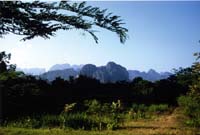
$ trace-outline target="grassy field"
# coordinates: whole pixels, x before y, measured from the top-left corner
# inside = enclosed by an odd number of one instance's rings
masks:
[[[183,124],[184,117],[178,109],[175,109],[172,113],[164,114],[158,116],[152,119],[142,119],[126,121],[120,128],[120,129],[112,131],[113,130],[96,131],[92,131],[74,130],[54,128],[50,129],[46,128],[47,129],[29,129],[21,128],[5,127],[1,127],[0,130],[0,135],[200,135],[200,131],[197,129],[189,127],[187,127]]]

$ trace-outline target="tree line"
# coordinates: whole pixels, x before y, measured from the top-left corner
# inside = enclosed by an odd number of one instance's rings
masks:
[[[35,113],[52,113],[54,114],[59,113],[63,110],[63,106],[67,103],[77,102],[77,110],[81,110],[81,103],[85,100],[96,99],[101,102],[110,102],[120,100],[127,106],[131,105],[132,103],[145,104],[149,105],[152,104],[159,104],[164,103],[176,106],[177,104],[177,99],[180,95],[184,95],[190,90],[189,86],[197,79],[197,75],[192,73],[192,68],[180,69],[173,75],[166,79],[164,79],[154,82],[144,80],[140,77],[135,78],[130,82],[122,81],[114,83],[100,83],[100,81],[93,78],[89,78],[81,75],[76,78],[70,77],[69,81],[58,77],[54,81],[50,82],[41,79],[34,76],[24,74],[23,72],[18,72],[13,69],[9,70],[14,66],[8,65],[0,75],[0,86],[3,93],[4,113],[5,117],[16,117],[20,115],[27,115]],[[8,55],[4,53],[4,58]],[[1,62],[0,65],[5,63]],[[20,114],[17,112],[21,112]],[[5,58],[8,59],[9,57]]]

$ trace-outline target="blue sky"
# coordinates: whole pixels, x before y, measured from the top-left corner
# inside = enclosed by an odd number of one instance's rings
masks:
[[[199,50],[200,46],[198,42],[200,39],[200,2],[123,2],[110,2],[106,1],[102,2],[88,2],[88,5],[97,6],[103,8],[107,8],[109,12],[112,12],[117,15],[120,15],[126,24],[124,25],[129,31],[129,38],[125,44],[121,44],[118,37],[113,33],[106,30],[98,29],[100,32],[96,33],[99,38],[99,44],[95,43],[91,36],[87,34],[84,37],[82,31],[70,30],[72,31],[59,31],[56,36],[46,40],[41,38],[36,38],[29,41],[20,41],[21,37],[10,34],[0,39],[1,46],[0,51],[10,52],[12,54],[12,58],[11,62],[17,64],[18,67],[25,68],[38,67],[47,69],[56,64],[68,63],[71,64],[83,64],[92,63],[98,65],[104,65],[109,61],[113,61],[124,66],[128,69],[135,69],[143,71],[146,71],[152,68],[158,71],[171,71],[173,68],[186,67],[190,66],[194,61],[193,53]]]

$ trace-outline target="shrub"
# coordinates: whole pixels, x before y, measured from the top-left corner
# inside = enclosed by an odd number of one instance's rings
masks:
[[[123,118],[122,107],[120,100],[116,102],[108,103],[100,103],[100,102],[96,100],[91,100],[93,101],[87,101],[85,104],[88,108],[86,112],[75,112],[71,110],[75,107],[75,103],[70,104],[66,104],[63,111],[58,115],[47,114],[39,115],[35,115],[28,117],[21,118],[15,121],[11,121],[5,124],[8,126],[16,127],[29,128],[49,128],[53,127],[62,128],[71,128],[75,129],[92,130],[114,129],[118,128],[121,123],[123,122]]]
[[[96,117],[96,120],[99,124],[98,130],[107,129],[115,129],[119,127],[119,124],[123,122],[123,119],[121,114],[120,116],[120,112],[122,109],[122,105],[120,100],[116,101],[118,102],[106,103],[100,103],[100,102],[96,100],[93,100],[89,101],[85,101],[85,106],[89,107],[88,108],[86,112],[90,115],[92,115]]]
[[[41,127],[45,127],[43,128],[48,127],[62,127],[63,125],[63,117],[60,115],[47,115],[49,114],[41,116],[40,121],[39,119],[37,120],[41,122]]]
[[[21,118],[13,121],[9,121],[9,122],[7,121],[3,124],[6,126],[14,127],[27,128],[37,128],[41,127],[41,124],[37,119],[29,117],[23,117],[25,118]]]
[[[137,119],[146,118],[146,114],[145,114],[147,110],[148,107],[146,105],[142,104],[136,104],[134,103],[128,113],[128,118],[131,119]]]
[[[181,96],[178,98],[178,102],[179,106],[183,109],[184,114],[186,114],[189,118],[186,122],[187,125],[198,127],[200,126],[200,100],[197,98],[187,95],[188,96]]]
[[[72,113],[74,114],[70,113],[72,114],[66,114],[64,115],[65,123],[64,122],[65,126],[65,127],[69,127],[75,129],[80,129],[89,130],[93,129],[98,126],[97,120],[96,122],[95,119],[91,119],[91,117],[85,113]]]
[[[166,104],[161,104],[157,105],[153,104],[154,105],[150,105],[148,108],[148,111],[154,113],[162,113],[168,110],[168,105]]]
[[[168,110],[169,109],[167,104],[161,104],[157,105],[153,104],[149,106],[142,104],[136,104],[134,103],[128,113],[128,119],[145,119],[150,118],[154,115],[152,114],[157,114],[162,113]]]

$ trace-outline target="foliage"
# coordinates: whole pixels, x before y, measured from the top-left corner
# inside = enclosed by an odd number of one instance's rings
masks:
[[[190,118],[188,120],[187,118],[186,124],[190,125],[191,126],[199,127],[200,125],[200,101],[199,97],[188,95],[184,96],[182,96],[178,98],[178,102],[180,107],[182,108],[184,113]]]
[[[67,111],[65,111],[58,115],[45,114],[43,115],[35,115],[23,117],[13,120],[9,120],[5,122],[5,126],[17,127],[24,128],[50,128],[48,127],[56,128],[54,127],[63,128],[81,129],[84,130],[100,130],[100,131],[104,129],[116,129],[119,125],[121,121],[118,120],[122,117],[120,117],[118,110],[120,106],[120,102],[114,102],[111,104],[106,103],[102,105],[100,105],[98,101],[97,100],[94,100],[90,101],[86,101],[91,103],[87,111],[85,112],[68,112],[72,109],[67,109]],[[101,111],[105,113],[103,114],[98,112],[100,108],[96,109],[95,105],[99,104],[102,108],[101,109]],[[72,108],[76,104],[74,103],[67,105],[67,108]],[[110,110],[108,112],[108,109],[112,109]],[[65,107],[66,109],[66,104]]]
[[[178,102],[181,107],[182,107],[183,111],[189,118],[186,122],[186,124],[190,125],[191,126],[200,126],[200,104],[199,102],[200,100],[195,98],[196,97],[188,96],[182,96],[178,98]]]
[[[37,77],[27,75],[14,71],[8,71],[0,74],[0,78],[1,82],[0,85],[3,95],[4,116],[10,121],[11,120],[21,119],[23,121],[16,121],[17,125],[25,125],[28,127],[45,127],[52,126],[64,128],[68,127],[78,129],[93,129],[97,130],[110,129],[116,129],[123,123],[126,112],[123,107],[121,100],[126,106],[126,110],[132,102],[136,103],[135,108],[133,104],[132,110],[129,111],[131,119],[149,118],[151,114],[160,113],[168,109],[168,105],[154,105],[146,106],[150,104],[164,104],[177,105],[175,101],[178,96],[185,93],[181,88],[186,88],[187,92],[189,88],[183,87],[187,84],[195,82],[194,80],[182,83],[181,79],[185,78],[184,75],[188,76],[188,74],[181,74],[182,77],[179,77],[179,74],[156,82],[151,82],[144,80],[141,78],[136,78],[131,82],[101,83],[97,80],[83,76],[76,78],[71,78],[70,81],[58,78],[52,82],[48,82]],[[36,118],[34,117],[30,121],[26,122],[26,116],[31,116],[36,113]],[[199,85],[191,85],[194,92],[199,88]],[[44,119],[43,123],[37,120],[39,118]],[[40,116],[40,114],[45,114],[51,114],[47,116]],[[84,106],[82,105],[86,99]],[[197,95],[196,93],[191,95]],[[97,100],[90,100],[95,99]]]
[[[4,72],[0,74],[0,81],[5,81],[9,79],[15,79],[20,77],[24,77],[26,75],[22,72],[14,71],[10,71],[8,72]]]
[[[124,117],[122,111],[123,109],[122,104],[120,100],[117,100],[117,102],[112,102],[111,107],[111,112],[108,112],[112,115],[110,116],[112,121],[107,126],[108,129],[115,129],[119,128],[119,127],[122,122],[122,125],[124,121]]]
[[[92,129],[92,127],[95,123],[96,122],[89,118],[90,117],[84,114],[86,113],[69,113],[71,114],[53,115],[47,114],[39,116],[39,115],[28,117],[21,118],[14,121],[10,121],[4,125],[8,126],[24,128],[50,128],[50,127],[54,128],[56,127],[61,128],[65,128],[82,129]]]
[[[0,52],[0,74],[3,73],[7,71],[15,71],[16,65],[10,64],[9,65],[10,61],[9,63],[11,56],[11,54],[6,54],[4,50],[3,52]]]
[[[157,113],[161,113],[165,112],[168,108],[168,105],[166,104],[161,104],[157,105],[153,104],[149,106],[148,111],[151,112]]]
[[[153,104],[149,105],[139,104],[134,103],[128,112],[128,116],[126,116],[130,119],[136,119],[134,120],[141,119],[147,119],[151,118],[155,115],[161,114],[165,112],[169,111],[169,108],[167,104],[157,104],[159,105]]]
[[[179,105],[183,108],[184,112],[189,118],[186,122],[189,125],[197,127],[200,127],[200,82],[200,63],[199,61],[200,57],[200,53],[195,53],[194,56],[196,56],[196,61],[192,67],[192,73],[197,76],[196,77],[191,85],[189,85],[190,89],[190,91],[184,96],[179,97],[178,100]]]
[[[71,103],[73,104],[65,104],[63,113],[66,113],[70,111],[75,107],[76,103]]]
[[[86,100],[85,103],[86,106],[88,107],[87,112],[90,116],[91,115],[95,116],[99,124],[99,128],[97,128],[101,131],[104,128],[111,129],[115,129],[123,122],[122,119],[123,119],[120,114],[120,110],[122,109],[121,101],[119,100],[116,102],[112,102],[111,104],[107,103],[102,104],[96,100],[92,100],[90,101]]]
[[[86,106],[89,115],[90,114],[99,115],[99,118],[104,115],[104,113],[110,112],[110,116],[112,114],[111,110],[112,110],[111,106],[113,101],[117,101],[119,99],[129,106],[133,102],[140,104],[165,104],[176,105],[176,102],[171,102],[176,100],[178,96],[186,92],[181,91],[183,87],[178,83],[176,79],[167,79],[160,81],[156,82],[141,81],[138,82],[134,80],[132,82],[120,83],[109,83],[103,84],[96,80],[87,77],[81,76],[81,78],[77,78],[69,80],[57,79],[50,83],[44,80],[35,77],[22,74],[18,74],[17,72],[8,72],[0,75],[1,83],[1,88],[7,93],[4,98],[6,103],[7,117],[15,117],[18,111],[23,110],[19,115],[38,113],[53,113],[57,114],[63,111],[63,107],[66,103],[68,110],[71,103],[76,102],[76,106],[72,107],[76,111],[80,110],[84,110],[84,107],[79,107],[79,104],[86,100],[90,100]],[[144,82],[145,86],[146,87],[142,87],[142,82]],[[99,101],[90,101],[93,99],[97,99]],[[110,103],[105,105],[105,102]],[[120,109],[115,111],[120,112]]]
[[[153,90],[153,83],[149,81],[145,80],[144,80],[140,77],[135,77],[137,78],[133,79],[132,84],[135,90],[136,90],[138,94],[147,95],[151,94]]]
[[[113,15],[110,13],[106,13],[107,10],[102,10],[97,7],[87,6],[85,2],[72,2],[68,1],[52,2],[45,2],[35,1],[31,2],[15,1],[0,1],[0,36],[10,33],[16,34],[17,35],[21,35],[25,36],[22,40],[28,40],[38,36],[45,38],[49,38],[51,36],[55,35],[55,32],[59,30],[64,30],[79,29],[90,34],[94,39],[97,44],[98,40],[95,34],[94,25],[99,27],[116,33],[119,37],[122,44],[126,41],[127,35],[128,30],[121,26],[124,24],[119,16]]]

